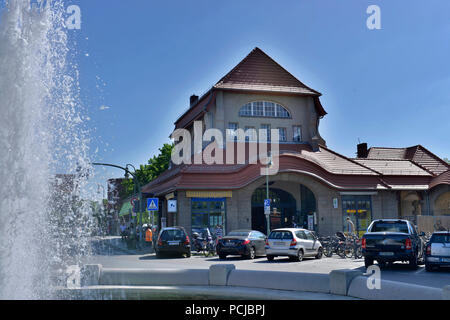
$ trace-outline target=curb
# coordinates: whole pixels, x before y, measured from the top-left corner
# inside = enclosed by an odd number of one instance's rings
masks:
[[[330,274],[296,273],[289,272],[267,271],[236,270],[235,265],[213,265],[208,269],[139,269],[105,268],[98,264],[84,266],[81,271],[82,287],[74,288],[58,288],[61,298],[94,300],[101,299],[216,299],[292,299],[321,300],[325,299],[336,300],[404,300],[434,300],[449,299],[450,286],[443,289],[433,288],[385,280],[381,280],[381,290],[370,290],[367,285],[368,277],[363,276],[360,272],[353,270],[334,270]]]

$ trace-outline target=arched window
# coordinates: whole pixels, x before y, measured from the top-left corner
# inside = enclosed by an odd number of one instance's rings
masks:
[[[247,104],[242,107],[239,112],[239,116],[258,117],[262,117],[283,118],[291,118],[290,114],[284,107],[279,104],[273,102],[261,101],[256,101]]]

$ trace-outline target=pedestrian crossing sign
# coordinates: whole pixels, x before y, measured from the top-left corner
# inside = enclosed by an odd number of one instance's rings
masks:
[[[159,208],[158,203],[159,198],[148,198],[147,201],[147,210],[150,211],[158,211]]]

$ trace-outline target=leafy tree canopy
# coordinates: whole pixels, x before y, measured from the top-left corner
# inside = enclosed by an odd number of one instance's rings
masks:
[[[149,160],[147,165],[140,165],[139,169],[134,172],[139,181],[142,187],[158,177],[163,172],[168,169],[171,158],[173,148],[173,144],[164,144],[162,148],[159,149],[160,153]],[[128,179],[123,182],[125,189],[127,198],[128,197],[134,194],[134,179]]]

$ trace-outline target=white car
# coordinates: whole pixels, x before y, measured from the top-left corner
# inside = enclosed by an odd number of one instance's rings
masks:
[[[440,231],[433,233],[430,239],[426,246],[425,251],[425,265],[426,271],[433,271],[433,267],[450,267],[450,231]]]
[[[266,242],[266,256],[269,261],[273,261],[275,257],[282,256],[288,256],[293,261],[302,261],[304,257],[314,257],[317,259],[321,259],[323,255],[323,249],[322,245],[314,233],[314,232],[305,229],[293,228],[283,228],[281,229],[276,229],[271,232]]]

